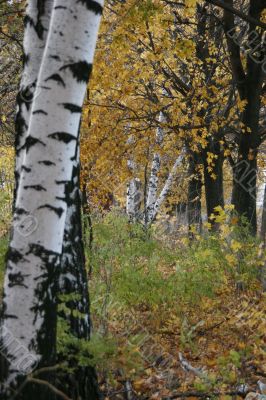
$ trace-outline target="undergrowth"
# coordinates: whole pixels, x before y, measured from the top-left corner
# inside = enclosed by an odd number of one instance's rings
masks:
[[[93,332],[90,342],[72,337],[66,322],[59,317],[58,330],[58,350],[65,360],[71,355],[71,365],[90,365],[95,366],[98,372],[100,384],[106,398],[119,399],[114,392],[123,393],[124,381],[130,381],[136,394],[161,399],[177,390],[181,391],[194,390],[211,393],[237,391],[240,385],[254,385],[257,378],[265,375],[265,298],[258,279],[265,262],[265,256],[257,239],[250,236],[248,226],[243,222],[241,227],[230,209],[218,209],[216,218],[221,226],[218,233],[211,233],[207,228],[199,236],[195,230],[193,241],[184,236],[171,241],[159,223],[147,230],[140,224],[131,224],[120,210],[114,210],[103,217],[93,216],[93,240],[90,246],[86,246],[88,271],[92,269],[90,284],[91,312],[93,319]],[[3,281],[4,263],[7,241],[3,237],[0,241],[0,280]],[[183,372],[180,356],[196,367],[199,373]],[[226,398],[213,393],[212,398]],[[61,301],[61,307],[66,307]]]
[[[192,240],[184,238],[169,242],[160,228],[153,227],[147,232],[141,224],[130,224],[127,219],[118,209],[102,218],[94,218],[92,251],[87,250],[87,259],[93,272],[90,284],[91,310],[94,326],[91,344],[80,345],[80,352],[77,358],[81,357],[82,361],[96,366],[107,396],[127,379],[132,380],[136,393],[157,393],[159,397],[170,393],[177,376],[184,376],[180,367],[179,352],[192,360],[200,360],[200,364],[210,370],[203,376],[186,377],[182,385],[183,390],[188,385],[200,391],[224,390],[244,383],[250,378],[245,366],[249,360],[261,367],[261,361],[264,357],[263,336],[265,325],[263,318],[263,296],[258,278],[265,259],[258,241],[250,236],[248,228],[244,223],[240,229],[230,211],[218,210],[220,229],[218,233],[203,232]]]

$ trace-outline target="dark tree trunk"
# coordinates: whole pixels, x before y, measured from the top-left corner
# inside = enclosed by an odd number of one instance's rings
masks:
[[[233,175],[233,185],[232,202],[235,206],[235,210],[240,216],[244,216],[250,224],[251,232],[255,235],[257,231],[256,204],[256,197],[257,175],[257,162],[256,157],[254,160],[250,160],[246,157],[244,152],[242,157],[234,168]]]
[[[246,105],[240,121],[244,124],[244,132],[240,133],[237,164],[235,166],[233,174],[233,186],[232,201],[238,214],[246,217],[251,227],[251,232],[255,235],[257,230],[256,207],[257,167],[257,152],[260,144],[259,129],[259,115],[261,103],[261,98],[263,78],[263,68],[264,46],[262,38],[262,33],[256,32],[256,26],[250,23],[249,28],[249,37],[253,39],[248,44],[250,48],[245,59],[247,63],[246,72],[244,71],[240,54],[240,47],[236,37],[234,16],[225,10],[224,15],[224,26],[227,37],[227,41],[232,70],[233,79],[236,83],[241,100],[246,100]],[[259,21],[264,6],[262,0],[250,0],[249,15]],[[232,0],[229,0],[229,4],[232,5]],[[254,33],[257,34],[256,38]]]
[[[257,183],[257,154],[260,143],[259,132],[259,115],[261,103],[262,73],[261,65],[256,63],[249,57],[247,63],[246,91],[245,100],[248,101],[242,116],[242,121],[245,127],[245,131],[241,135],[239,143],[238,161],[234,169],[233,178],[233,188],[232,201],[235,206],[236,211],[241,215],[245,216],[250,224],[252,233],[255,235],[257,231],[256,204],[257,194],[256,195]]]
[[[261,74],[261,67],[253,62],[248,60],[248,73],[246,87],[247,90],[246,95],[247,104],[244,113],[243,111],[242,121],[245,127],[245,132],[241,134],[239,145],[238,158],[237,164],[234,168],[233,179],[233,188],[232,201],[238,214],[246,217],[251,226],[251,231],[255,236],[257,229],[256,206],[256,201],[257,197],[256,193],[257,185],[257,154],[260,143],[259,136],[259,121],[260,101],[261,87],[262,83]]]
[[[215,214],[214,208],[218,206],[224,206],[223,181],[223,155],[219,145],[220,131],[210,134],[206,139],[208,142],[206,149],[202,149],[202,160],[204,175],[205,192],[207,212],[208,219],[212,224],[213,229],[216,229],[217,225],[209,218],[214,212]],[[219,44],[222,39],[220,29],[217,29],[216,21],[209,16],[207,5],[202,6],[198,4],[197,7],[197,15],[198,23],[197,28],[198,34],[196,48],[197,57],[202,61],[202,70],[205,75],[205,79],[207,90],[210,85],[215,84],[214,73],[215,75],[215,68],[207,61],[210,56],[210,51],[208,43],[208,34],[214,38]],[[210,116],[207,111],[203,109],[199,113],[199,115],[207,120]],[[208,165],[208,153],[213,154],[212,165]],[[212,95],[210,91],[209,95]]]
[[[263,201],[262,217],[261,222],[261,227],[260,234],[262,241],[263,239],[264,247],[266,244],[266,185],[265,185]]]
[[[59,303],[62,302],[67,308],[69,312],[64,312],[64,308],[59,313],[60,317],[68,323],[70,335],[77,339],[89,340],[91,331],[90,305],[88,287],[88,276],[86,268],[85,253],[82,230],[82,200],[80,188],[80,165],[78,161],[73,170],[73,176],[68,188],[69,198],[68,203],[69,205],[67,213],[61,264],[61,269],[59,285]],[[95,400],[99,399],[98,387],[96,374],[94,368],[88,366],[84,367],[78,366],[70,360],[70,364],[74,371],[73,374],[63,374],[63,378],[60,383],[60,389],[73,400]],[[70,357],[77,355],[78,349],[74,346],[66,350]],[[79,150],[75,158],[79,160]],[[62,355],[63,361],[66,356]]]
[[[223,155],[221,151],[219,142],[211,139],[204,155],[204,162],[203,160],[204,168],[205,194],[208,219],[211,223],[212,221],[210,218],[212,214],[215,214],[215,207],[219,206],[224,207],[223,177]],[[214,156],[213,161],[213,165],[209,171],[210,166],[207,161],[207,152],[211,152]],[[212,223],[213,228],[215,229],[217,225]]]
[[[196,153],[193,153],[189,160],[189,165],[188,172],[189,176],[188,189],[188,224],[189,228],[194,225],[201,231],[202,220],[201,215],[201,205],[202,183],[202,178],[200,173],[197,168],[197,161],[198,157]]]

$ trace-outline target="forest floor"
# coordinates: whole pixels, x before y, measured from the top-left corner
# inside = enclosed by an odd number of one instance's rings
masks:
[[[251,293],[239,294],[237,298],[231,295],[229,286],[228,293],[222,293],[220,298],[211,302],[207,300],[195,313],[189,315],[190,326],[183,327],[179,319],[174,316],[163,323],[158,319],[154,319],[151,312],[137,307],[132,311],[131,328],[133,333],[145,335],[145,342],[139,346],[138,350],[143,362],[143,370],[136,373],[135,369],[128,373],[126,378],[119,374],[119,370],[112,370],[114,381],[106,385],[106,370],[101,374],[102,382],[102,388],[106,393],[105,399],[166,399],[182,398],[195,399],[199,398],[236,399],[244,398],[249,391],[257,392],[258,388],[257,382],[266,378],[266,360],[265,347],[266,343],[265,304],[265,295]],[[125,336],[126,324],[113,321],[110,314],[109,333],[117,338]],[[131,395],[125,396],[125,390],[131,391]],[[127,364],[128,360],[123,363]]]
[[[259,244],[241,233],[242,243],[234,230],[235,237],[227,245],[221,234],[195,238],[193,245],[187,238],[170,241],[165,235],[154,235],[144,240],[140,227],[130,228],[121,220],[117,222],[109,217],[94,228],[94,251],[91,261],[94,271],[90,282],[95,335],[106,339],[106,350],[102,356],[104,363],[98,362],[99,379],[106,399],[159,399],[163,400],[179,398],[198,399],[240,399],[250,392],[259,392],[258,382],[266,379],[266,296],[263,292],[255,272],[259,263]],[[108,340],[113,341],[115,348],[108,354]]]

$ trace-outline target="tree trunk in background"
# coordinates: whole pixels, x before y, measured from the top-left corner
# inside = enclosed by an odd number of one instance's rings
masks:
[[[262,206],[263,207],[262,212],[261,226],[260,235],[262,242],[262,250],[265,250],[266,244],[266,184],[265,184],[263,201]],[[264,292],[266,291],[266,262],[265,260],[264,265],[261,269],[260,278]]]
[[[265,185],[264,191],[263,204],[262,214],[261,225],[260,236],[264,244],[265,247],[266,243],[266,183]]]
[[[204,165],[204,174],[205,192],[207,212],[208,220],[211,222],[210,218],[212,214],[215,214],[214,208],[218,206],[224,207],[223,179],[223,155],[220,148],[220,143],[216,141],[212,138],[210,138],[204,157],[203,163]],[[208,163],[208,151],[214,155],[213,161],[212,161],[214,165],[210,167]],[[214,230],[217,225],[213,224]],[[211,175],[214,173],[215,177]],[[211,170],[208,169],[211,168]]]
[[[251,232],[255,235],[257,231],[256,202],[257,196],[257,154],[260,143],[259,136],[259,115],[261,102],[262,72],[261,66],[248,57],[247,64],[246,91],[245,99],[247,104],[243,113],[242,120],[245,127],[245,132],[241,135],[238,154],[238,160],[233,172],[233,188],[232,201],[235,206],[236,211],[241,215],[245,216],[251,225]]]
[[[158,183],[159,178],[158,176],[161,164],[161,156],[160,154],[155,152],[153,156],[153,160],[152,163],[150,176],[148,184],[148,192],[146,205],[145,216],[145,221],[147,221],[151,220],[153,212],[157,197]],[[160,145],[162,143],[163,139],[163,130],[159,127],[158,126],[156,133],[156,144]],[[159,122],[163,122],[165,118],[162,112],[160,112],[159,118]]]
[[[141,219],[141,202],[142,198],[141,189],[141,182],[138,178],[134,178],[132,179],[131,179],[127,186],[127,191],[126,208],[126,212],[128,216],[130,221],[135,222]]]
[[[249,73],[247,79],[247,103],[242,120],[246,128],[246,132],[241,135],[239,146],[238,160],[233,172],[233,186],[232,201],[238,214],[246,217],[251,226],[251,232],[255,235],[257,231],[256,202],[257,196],[257,156],[258,148],[260,143],[259,138],[259,121],[260,99],[260,92],[257,80],[259,72],[256,64],[252,65],[249,61]]]
[[[259,115],[261,103],[261,98],[263,78],[262,62],[264,55],[264,42],[261,33],[256,32],[256,26],[250,22],[249,27],[249,33],[252,38],[249,43],[250,49],[247,53],[246,59],[247,65],[245,73],[240,55],[240,47],[237,40],[236,27],[233,14],[224,10],[224,27],[226,35],[229,54],[232,70],[233,79],[236,84],[241,99],[247,102],[240,121],[244,124],[244,132],[240,134],[238,156],[238,160],[233,173],[233,188],[232,201],[238,214],[246,217],[251,226],[251,231],[255,236],[257,229],[256,206],[257,172],[257,154],[260,143],[259,130]],[[249,15],[259,21],[262,12],[264,8],[264,4],[259,0],[250,0]],[[233,5],[233,0],[229,0],[229,5]],[[253,33],[257,33],[256,38]]]
[[[256,158],[253,160],[249,160],[247,153],[241,150],[242,156],[238,161],[237,165],[234,167],[233,176],[233,183],[232,202],[235,206],[235,209],[239,215],[246,217],[251,226],[251,232],[255,235],[257,231],[256,202],[256,195],[257,173],[257,162]]]
[[[189,158],[188,174],[189,178],[188,187],[188,224],[189,228],[195,225],[200,233],[201,229],[202,223],[201,210],[201,204],[202,186],[202,182],[201,173],[198,171],[197,166],[198,155],[194,152]]]
[[[2,360],[7,360],[5,369],[2,373],[1,399],[7,399],[11,396],[9,387],[17,388],[21,382],[25,382],[25,374],[37,366],[40,368],[54,365],[56,358],[55,346],[56,340],[56,296],[68,200],[67,188],[71,180],[74,166],[81,109],[91,68],[102,7],[98,2],[91,2],[65,0],[63,7],[59,0],[55,0],[50,29],[37,83],[37,89],[41,89],[41,95],[34,98],[27,137],[24,146],[19,150],[25,150],[23,158],[19,185],[17,195],[12,238],[7,259],[7,272],[5,277],[1,335]],[[56,397],[48,387],[32,381],[27,383],[20,395],[20,399],[35,400],[48,400]],[[34,229],[25,229],[25,217],[29,217],[34,222]]]
[[[169,173],[167,178],[161,191],[153,207],[150,211],[148,215],[148,219],[146,222],[148,225],[152,223],[155,219],[162,204],[166,199],[172,187],[173,182],[176,177],[177,168],[180,166],[184,158],[184,154],[182,152],[177,158],[172,168]]]
[[[223,183],[223,155],[220,146],[219,140],[220,136],[220,131],[211,133],[206,139],[207,143],[206,149],[202,149],[202,160],[204,175],[205,196],[208,220],[212,222],[209,218],[214,212],[214,208],[218,206],[224,206]],[[208,41],[208,32],[219,44],[222,40],[222,36],[220,26],[217,27],[214,19],[212,28],[210,22],[211,17],[208,12],[208,7],[206,4],[202,5],[197,4],[197,16],[198,22],[197,29],[198,35],[196,48],[197,56],[202,62],[202,71],[204,74],[207,91],[208,91],[208,87],[214,84],[214,79],[215,71],[218,65],[214,66],[208,63],[208,59],[210,56],[210,51]],[[207,120],[209,113],[203,110],[198,113]],[[213,229],[215,229],[217,225],[213,222],[212,225]],[[211,91],[209,95],[211,98]]]

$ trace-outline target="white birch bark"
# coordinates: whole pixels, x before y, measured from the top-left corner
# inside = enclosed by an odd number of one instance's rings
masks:
[[[130,221],[137,221],[140,217],[141,194],[141,182],[138,178],[134,178],[132,179],[131,179],[127,186],[127,191],[126,208],[126,212],[129,217]]]
[[[146,212],[146,219],[149,221],[152,216],[153,211],[157,196],[158,184],[158,179],[159,181],[158,174],[160,169],[161,161],[161,156],[159,153],[155,152],[153,158],[148,186],[148,191],[145,214]],[[163,140],[163,136],[164,136],[162,128],[158,127],[157,129],[156,136],[156,144],[161,144]],[[163,122],[165,119],[163,112],[160,112],[159,118],[159,122]]]
[[[149,213],[147,223],[150,224],[153,222],[162,204],[166,198],[168,194],[171,189],[173,182],[176,176],[177,169],[181,164],[183,160],[185,154],[181,153],[177,158],[174,164],[160,193],[155,203],[154,202],[154,206]]]
[[[16,381],[23,372],[20,366],[21,353],[7,344],[4,332],[11,332],[15,339],[38,361],[40,366],[47,364],[51,358],[49,346],[49,339],[53,334],[49,319],[55,308],[55,282],[58,276],[58,267],[63,242],[67,205],[66,186],[71,179],[76,150],[81,109],[92,64],[100,18],[102,11],[102,0],[55,0],[49,32],[37,84],[36,90],[41,90],[40,95],[34,98],[27,137],[21,149],[24,153],[16,202],[16,208],[13,225],[14,229],[7,262],[7,270],[4,286],[4,310],[2,320],[2,338],[1,345],[11,366],[5,383],[9,384]],[[25,216],[30,216],[36,223],[35,230],[25,234],[23,223]]]
[[[18,97],[17,127],[16,148],[18,150],[16,160],[16,176],[17,178],[16,187],[18,187],[19,179],[23,156],[25,151],[24,147],[28,129],[32,102],[34,98],[41,93],[35,90],[36,85],[46,42],[54,0],[46,0],[42,1],[34,0],[28,4],[25,20],[24,49],[24,67]],[[81,254],[83,250],[81,247],[82,241],[81,228],[76,226],[80,218],[79,179],[77,174],[79,173],[79,154],[77,154],[77,159],[75,162],[73,182],[69,199],[71,203],[68,207],[66,217],[63,252],[61,260],[60,289],[60,293],[74,293],[80,295],[80,300],[71,303],[72,307],[76,309],[84,315],[84,319],[65,316],[67,319],[71,319],[72,333],[76,333],[79,337],[88,338],[90,330],[88,295],[87,279],[85,271],[85,260],[81,259]]]
[[[16,132],[15,144],[16,154],[16,165],[15,169],[16,187],[15,192],[17,191],[24,153],[24,147],[30,118],[32,101],[39,92],[36,93],[36,86],[41,63],[47,37],[50,22],[52,7],[54,0],[45,0],[43,1],[33,0],[28,3],[25,18],[25,29],[23,45],[24,57],[24,66],[20,85],[20,89],[17,98]]]

